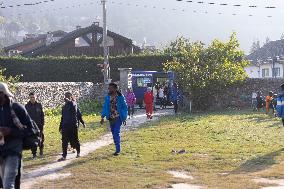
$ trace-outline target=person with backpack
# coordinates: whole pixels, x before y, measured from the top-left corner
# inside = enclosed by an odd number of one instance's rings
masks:
[[[116,149],[115,153],[112,155],[117,156],[120,154],[121,150],[121,145],[120,132],[122,124],[126,125],[126,121],[128,113],[128,110],[125,98],[118,89],[118,85],[114,83],[110,83],[108,88],[109,92],[108,94],[105,98],[104,104],[101,116],[101,120],[100,123],[103,124],[104,122],[104,118],[105,118],[110,121],[110,126],[114,141]]]
[[[60,125],[59,130],[62,135],[62,157],[57,161],[65,161],[67,156],[68,143],[70,142],[71,146],[75,148],[77,153],[77,158],[81,157],[80,156],[80,144],[78,136],[78,107],[76,102],[74,101],[72,93],[68,92],[66,93],[65,94],[65,103],[62,108],[62,113]]]
[[[12,101],[11,98],[14,98],[13,94],[9,91],[7,83],[0,82],[0,134],[1,138],[0,151],[0,174],[2,185],[4,189],[9,189],[20,188],[21,171],[21,167],[22,151],[24,150],[25,142],[25,133],[34,127],[31,119],[26,110],[23,106],[18,103]]]
[[[146,111],[147,119],[151,119],[153,118],[152,113],[153,115],[153,104],[154,98],[153,93],[151,88],[149,88],[151,87],[147,88],[147,92],[144,95],[144,102],[146,107]]]
[[[36,98],[36,96],[34,92],[31,92],[29,95],[30,100],[25,106],[26,109],[28,113],[31,118],[37,125],[40,131],[41,140],[39,146],[40,153],[40,157],[44,156],[43,155],[44,143],[44,132],[43,134],[44,126],[44,114],[43,109],[41,103],[38,102]],[[34,159],[37,157],[37,148],[38,147],[32,149],[33,160]]]
[[[127,91],[126,96],[125,94],[126,101],[128,108],[128,114],[130,120],[131,116],[133,119],[134,113],[134,107],[136,102],[136,98],[134,93],[131,88],[128,88]]]

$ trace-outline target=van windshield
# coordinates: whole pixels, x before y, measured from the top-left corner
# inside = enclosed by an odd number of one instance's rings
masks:
[[[138,77],[137,80],[137,87],[150,87],[152,84],[151,78],[149,77]]]

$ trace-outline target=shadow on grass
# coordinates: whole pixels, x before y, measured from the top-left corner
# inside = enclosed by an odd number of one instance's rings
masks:
[[[56,158],[57,157],[61,154],[58,153],[47,153],[49,154],[45,154],[43,158],[38,157],[37,159],[33,159],[32,157],[26,157],[23,159],[24,163],[24,164],[28,164],[29,165],[24,165],[25,169],[27,169],[43,166],[53,162]]]
[[[76,160],[78,161],[72,162],[72,163],[65,166],[64,169],[67,169],[75,167],[86,164],[86,163],[94,161],[107,160],[109,160],[111,158],[116,158],[111,154],[105,154],[107,155],[102,155],[94,157],[91,157],[91,158],[87,156],[84,158]]]
[[[282,126],[283,128],[282,123],[278,122],[276,122],[272,124],[267,126],[266,128],[276,127],[281,128]]]
[[[101,127],[101,125],[99,121],[94,121],[96,122],[88,122],[86,123],[87,127],[87,128],[95,130],[96,129]]]
[[[275,157],[279,156],[280,155],[284,152],[284,148],[282,148],[277,151],[266,154],[266,155],[251,159],[247,161],[239,167],[231,172],[230,174],[238,174],[249,173],[258,172],[266,169],[275,164],[276,164]]]

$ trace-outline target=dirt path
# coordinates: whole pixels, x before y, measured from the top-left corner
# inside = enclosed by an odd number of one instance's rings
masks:
[[[76,154],[68,154],[66,161],[60,162],[55,161],[62,156],[59,155],[54,161],[54,163],[49,164],[37,169],[33,170],[24,170],[23,176],[22,183],[21,187],[25,189],[32,189],[35,184],[39,183],[44,180],[52,180],[58,178],[64,178],[70,176],[69,174],[58,174],[59,171],[63,170],[66,166],[71,164],[76,158]],[[86,143],[81,146],[81,156],[83,157],[99,149],[109,145],[113,143],[112,135],[108,133],[99,139],[95,141]],[[123,127],[122,132],[126,132],[129,130],[137,129],[143,124],[147,122],[146,116],[144,115],[144,111],[138,111],[136,116],[132,119],[127,121],[127,126]],[[157,120],[162,116],[169,115],[174,111],[170,110],[159,110],[155,115],[153,121]]]

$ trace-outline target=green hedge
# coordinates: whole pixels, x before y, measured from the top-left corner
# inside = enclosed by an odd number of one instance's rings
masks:
[[[0,68],[6,68],[5,75],[10,76],[22,75],[20,81],[25,82],[89,82],[87,81],[96,82],[103,82],[103,77],[100,69],[97,64],[103,64],[103,59],[100,57],[81,57],[44,57],[34,58],[12,57],[11,58],[5,57],[0,57]],[[133,70],[148,70],[163,71],[163,63],[170,59],[170,56],[162,55],[134,55],[132,56],[126,56],[112,57],[110,58],[111,74],[111,78],[115,81],[119,80],[119,73],[118,68],[133,68]]]

